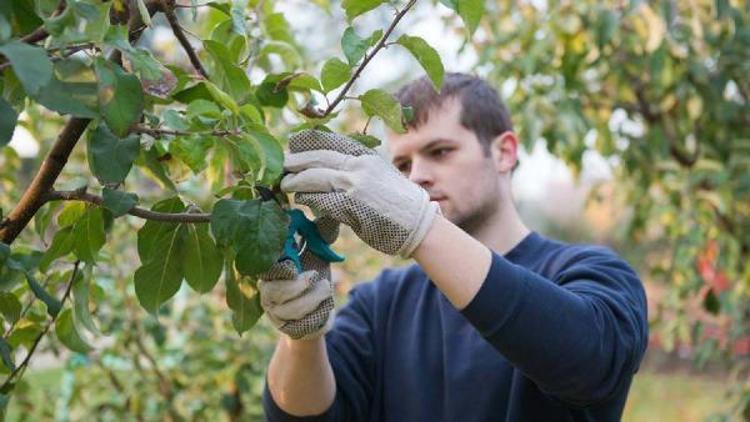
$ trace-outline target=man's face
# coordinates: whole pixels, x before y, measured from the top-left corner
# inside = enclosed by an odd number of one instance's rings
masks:
[[[405,134],[390,133],[388,139],[394,165],[407,177],[424,188],[430,195],[430,199],[439,201],[443,215],[452,222],[471,234],[500,208],[499,177],[490,155],[486,155],[474,132],[462,126],[460,120],[462,106],[458,99],[448,99],[438,108],[431,110],[427,121],[416,129],[411,129]]]

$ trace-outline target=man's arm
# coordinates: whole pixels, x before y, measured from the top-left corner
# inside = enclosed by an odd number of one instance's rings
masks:
[[[493,253],[487,247],[440,215],[434,217],[433,224],[422,242],[415,250],[412,256],[419,264],[428,276],[455,307],[460,310],[469,304],[481,287],[489,271]]]
[[[374,363],[375,357],[374,320],[378,318],[374,309],[377,279],[372,282],[360,284],[350,291],[348,303],[338,312],[333,329],[322,338],[307,342],[297,341],[285,338],[280,341],[269,367],[263,403],[268,421],[339,421],[362,420],[369,414],[375,376]]]
[[[326,411],[334,401],[336,391],[334,375],[329,361],[324,339],[320,337],[312,340],[294,340],[283,335],[279,341],[268,368],[268,387],[275,403],[288,414],[299,416],[319,415]]]
[[[555,280],[549,280],[494,253],[439,215],[413,256],[436,285],[454,305],[501,354],[537,384],[542,391],[574,405],[586,405],[605,400],[627,386],[645,351],[648,334],[645,297],[642,285],[634,271],[614,255],[601,249],[591,250],[573,259],[574,263],[557,275]]]

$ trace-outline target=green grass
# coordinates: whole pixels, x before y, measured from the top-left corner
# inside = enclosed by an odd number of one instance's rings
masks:
[[[665,422],[674,421],[685,422],[704,421],[710,414],[724,410],[726,406],[724,395],[726,385],[720,381],[700,376],[680,374],[665,374],[649,372],[639,372],[635,377],[631,388],[622,421],[629,422],[647,422],[654,421]]]

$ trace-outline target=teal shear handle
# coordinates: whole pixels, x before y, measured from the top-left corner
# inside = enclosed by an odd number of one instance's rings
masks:
[[[299,273],[303,272],[302,266],[300,258],[301,249],[296,240],[298,234],[305,244],[303,248],[309,248],[312,253],[322,260],[328,262],[340,262],[344,261],[345,257],[334,252],[321,236],[315,223],[307,218],[307,217],[301,210],[292,208],[285,210],[290,217],[290,223],[282,257],[278,261],[289,259],[293,261]]]

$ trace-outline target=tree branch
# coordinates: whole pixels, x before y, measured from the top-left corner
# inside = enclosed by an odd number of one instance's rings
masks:
[[[156,212],[137,207],[135,207],[128,211],[128,214],[145,219],[157,221],[179,223],[205,223],[210,222],[211,214],[201,213],[166,213]],[[100,206],[104,206],[104,201],[102,197],[79,190],[71,191],[51,191],[44,196],[45,202],[50,201],[63,200],[68,201],[75,200],[88,202]]]
[[[68,121],[28,187],[17,205],[7,216],[0,226],[0,241],[9,245],[14,241],[38,211],[45,203],[44,196],[50,191],[65,165],[73,149],[91,120],[82,118],[73,117]],[[140,34],[141,28],[143,24],[139,14],[135,14],[129,25],[132,37],[135,33]],[[146,6],[152,15],[157,9],[156,4],[157,0],[151,0]],[[114,61],[119,61],[121,57],[119,51],[115,51],[109,58]]]
[[[181,44],[194,68],[206,79],[210,79],[206,71],[192,46],[186,37],[181,27],[175,12],[175,0],[161,0],[160,5],[161,10],[165,15],[170,26],[175,36]]]
[[[678,143],[677,139],[679,135],[675,132],[675,128],[665,116],[663,112],[659,110],[653,111],[646,97],[643,82],[639,79],[633,76],[632,80],[637,101],[638,109],[648,123],[653,126],[660,125],[663,127],[665,136],[668,143],[670,153],[675,160],[684,167],[692,167],[698,160],[700,153],[700,148],[696,148],[695,152],[689,155]]]
[[[192,132],[151,128],[143,126],[136,126],[129,130],[133,133],[147,134],[152,137],[157,138],[161,138],[167,136],[180,136],[201,135],[205,135],[221,137],[230,136],[238,136],[242,134],[242,132],[238,130],[218,130],[202,132]]]
[[[362,62],[355,71],[353,75],[336,98],[323,113],[322,117],[329,115],[345,97],[347,93],[367,65],[378,52],[380,50],[384,47],[388,38],[397,25],[409,10],[413,7],[417,0],[410,0],[402,10],[396,14],[396,16],[386,31],[381,39],[371,52],[367,53]]]
[[[56,321],[62,310],[58,314],[54,315],[47,325],[45,327],[41,333],[37,336],[22,363],[13,370],[8,376],[0,388],[0,391],[6,391],[9,385],[19,373],[23,371],[29,365],[31,358],[35,352],[41,340],[48,332],[51,327]],[[77,277],[80,260],[77,260],[74,264],[74,268],[61,301],[61,304],[64,305],[70,295],[73,283]]]

